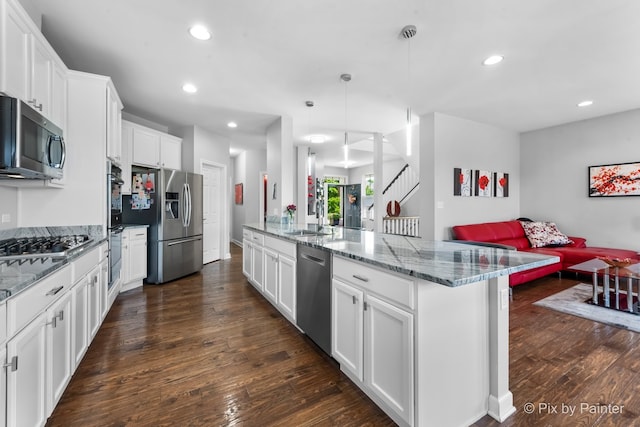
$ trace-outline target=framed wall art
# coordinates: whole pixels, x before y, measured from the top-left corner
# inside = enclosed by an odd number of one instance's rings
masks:
[[[494,197],[509,197],[509,173],[495,172],[494,175]]]
[[[588,167],[589,190],[589,197],[605,197],[628,196],[640,196],[640,162],[634,162],[630,163],[625,163],[591,166]]]
[[[473,174],[471,169],[454,168],[453,193],[454,196],[462,196],[469,197],[473,195],[472,188],[473,190]]]
[[[475,195],[483,197],[491,197],[493,188],[493,173],[489,171],[483,170],[475,170]]]
[[[235,185],[235,204],[240,205],[244,204],[243,203],[243,185],[244,184],[240,183]]]

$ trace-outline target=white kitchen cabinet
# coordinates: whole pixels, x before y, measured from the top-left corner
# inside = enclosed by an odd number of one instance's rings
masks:
[[[89,279],[85,275],[72,289],[72,332],[73,370],[77,367],[82,359],[88,347],[89,336],[88,329],[88,283]]]
[[[333,261],[334,272],[332,282],[332,355],[340,364],[342,370],[399,424],[414,425],[414,330],[413,326],[414,282],[367,266],[334,256]]]
[[[132,159],[133,126],[128,126],[128,122],[121,120],[121,132],[122,130],[121,143],[122,157],[121,162],[122,178],[124,182],[121,188],[121,193],[124,195],[131,195],[132,181],[131,169]]]
[[[249,281],[260,293],[264,293],[264,250],[263,246],[264,242],[264,234],[256,231],[244,230],[243,233],[243,272]]]
[[[182,139],[166,134],[160,134],[160,158],[162,167],[170,169],[181,170],[182,168]]]
[[[134,227],[130,228],[126,227],[122,234],[122,285],[120,293],[143,285],[143,279],[147,277],[147,229],[144,227]]]
[[[337,279],[332,279],[332,355],[340,364],[342,371],[348,370],[359,381],[363,382],[364,326],[363,305],[364,300],[362,291]]]
[[[131,142],[132,164],[158,168],[165,168],[178,170],[182,170],[182,139],[135,123],[123,121],[123,127],[131,129]]]
[[[297,295],[296,291],[297,287],[296,270],[296,260],[286,255],[280,254],[278,260],[278,298],[277,307],[292,323],[296,324],[296,301]],[[294,249],[295,251],[295,245],[293,245]]]
[[[121,279],[112,285],[112,289],[109,289],[109,259],[105,259],[101,261],[99,268],[100,270],[99,286],[98,287],[100,295],[99,296],[100,304],[99,302],[100,312],[98,324],[98,330],[119,292],[119,288],[121,285]]]
[[[7,426],[11,427],[34,426],[43,426],[47,418],[46,385],[46,313],[43,312],[7,342],[7,374]]]
[[[272,302],[276,306],[278,298],[277,292],[278,284],[278,253],[265,247],[263,251],[264,261],[264,275],[263,286],[264,284],[263,292],[264,296]]]
[[[5,24],[0,32],[1,43],[0,56],[0,91],[21,99],[40,112],[58,126],[64,129],[65,123],[65,110],[67,92],[61,87],[59,78],[66,72],[66,67],[17,0],[6,0],[6,8],[0,8],[6,15],[0,19]]]
[[[243,273],[249,280],[252,276],[252,253],[251,242],[245,238],[243,241],[243,262],[242,266],[243,270]]]
[[[109,80],[106,89],[106,96],[107,120],[106,131],[107,129],[106,141],[107,157],[116,165],[121,166],[122,162],[122,126],[121,111],[123,107],[122,103],[112,82]]]
[[[264,255],[263,253],[264,249],[260,244],[253,243],[251,247],[252,251],[252,271],[251,282],[262,294],[264,291]]]
[[[87,277],[88,282],[87,285],[87,313],[88,321],[89,343],[93,338],[99,329],[101,322],[101,292],[100,288],[101,276],[101,265],[97,265],[90,273]]]
[[[7,371],[11,367],[6,367],[0,370],[0,425],[4,426],[6,425],[7,391]],[[0,361],[4,366],[7,362],[7,355],[6,346],[2,345],[0,348]]]
[[[55,406],[61,397],[71,377],[73,370],[72,337],[72,292],[67,292],[64,296],[48,309],[46,316],[47,321],[46,338],[47,380],[47,416],[52,413]]]

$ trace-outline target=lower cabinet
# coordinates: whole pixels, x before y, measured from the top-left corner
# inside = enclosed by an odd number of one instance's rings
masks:
[[[243,229],[243,273],[254,286],[292,323],[296,325],[296,244],[272,237],[256,231]]]
[[[0,425],[6,425],[7,391],[7,369],[9,368],[0,369]],[[7,361],[7,353],[6,346],[2,345],[0,348],[0,362],[4,365]]]
[[[47,339],[46,343],[47,375],[47,413],[50,414],[53,410],[61,397],[71,377],[73,364],[72,343],[72,292],[67,292],[63,297],[47,310],[46,315],[46,323],[47,327],[46,331]]]
[[[42,313],[7,342],[7,426],[11,427],[34,426],[43,426],[47,418],[46,383],[46,313]]]
[[[387,274],[369,267],[334,257],[334,276],[332,282],[332,355],[340,363],[341,369],[400,425],[414,425],[414,338],[413,313],[405,305],[403,300],[404,294],[396,292],[396,286],[408,289],[413,287],[413,283]]]
[[[147,276],[147,229],[144,227],[136,227],[132,228],[126,227],[122,234],[122,286],[120,292],[130,290],[143,285],[143,281]]]
[[[87,312],[88,322],[87,324],[89,336],[88,343],[95,336],[100,326],[102,317],[101,302],[101,293],[100,285],[102,274],[101,269],[101,265],[98,265],[91,271],[87,277],[88,282],[87,287]]]
[[[88,329],[88,286],[89,278],[83,277],[72,289],[72,307],[73,315],[72,324],[73,322],[72,332],[73,370],[77,367],[82,359],[88,347],[89,336]]]

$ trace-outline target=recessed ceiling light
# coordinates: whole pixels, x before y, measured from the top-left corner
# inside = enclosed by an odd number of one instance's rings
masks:
[[[484,65],[490,66],[491,65],[495,65],[503,61],[504,57],[501,55],[494,55],[485,59],[482,63]]]
[[[309,137],[309,141],[312,143],[320,144],[326,142],[326,137],[323,135],[312,135]]]
[[[190,83],[185,83],[182,87],[183,91],[189,93],[196,93],[197,91],[197,87],[194,85]]]
[[[205,27],[201,25],[194,25],[189,29],[189,33],[195,38],[199,40],[208,40],[211,38],[211,34],[206,27]]]
[[[232,121],[233,122],[228,122],[227,125],[229,128],[237,128],[237,123],[236,123]]]
[[[585,100],[577,104],[578,107],[585,107],[590,106],[594,103],[593,102],[592,100]]]

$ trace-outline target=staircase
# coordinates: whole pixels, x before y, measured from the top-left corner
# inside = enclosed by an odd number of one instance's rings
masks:
[[[409,198],[419,189],[419,176],[407,162],[403,167],[395,176],[382,192],[383,205],[383,209],[387,209],[388,204],[391,203],[391,212],[386,213],[394,214],[393,210],[394,202],[398,202],[400,206],[404,205]],[[419,217],[408,217],[392,216],[388,215],[383,218],[383,232],[391,234],[397,234],[411,236],[419,236]],[[368,209],[368,217],[373,219],[373,203]]]

